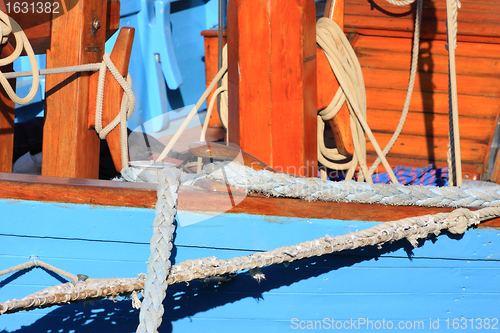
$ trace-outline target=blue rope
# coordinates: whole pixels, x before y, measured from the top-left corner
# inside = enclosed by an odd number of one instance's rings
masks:
[[[437,168],[434,164],[430,164],[423,168],[414,168],[403,166],[396,166],[393,170],[399,183],[405,185],[416,185],[439,186],[448,186],[448,167],[441,168]],[[381,173],[379,174],[374,174],[372,177],[374,183],[391,183],[387,173]]]
[[[414,168],[403,166],[398,166],[393,169],[393,171],[400,184],[405,185],[415,185],[438,186],[448,186],[448,167],[441,168],[437,168],[434,164],[430,164],[423,168]],[[373,183],[381,183],[388,184],[390,183],[390,179],[387,173],[372,174]],[[344,172],[333,171],[328,174],[327,180],[340,181],[345,179],[345,175]]]

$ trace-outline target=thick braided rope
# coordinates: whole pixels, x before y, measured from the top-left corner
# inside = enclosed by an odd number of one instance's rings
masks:
[[[371,228],[340,236],[328,236],[294,245],[226,260],[220,260],[215,257],[210,257],[186,261],[173,266],[167,279],[168,284],[172,284],[232,273],[246,269],[252,269],[285,262],[290,262],[298,260],[366,246],[381,246],[385,243],[397,241],[405,238],[414,246],[418,246],[418,240],[427,238],[429,234],[439,235],[443,230],[448,229],[451,233],[458,234],[465,232],[467,228],[500,215],[500,207],[491,207],[473,211],[461,208],[449,213],[443,213],[403,219],[379,224]],[[88,299],[95,299],[123,295],[127,296],[144,288],[145,283],[143,274],[137,278],[123,279],[103,279],[99,280],[91,279],[50,287],[21,299],[15,299],[0,303],[0,314],[9,313],[36,308],[81,301]]]
[[[263,193],[268,196],[280,197],[299,198],[310,201],[317,200],[337,202],[349,202],[391,205],[412,205],[434,207],[485,207],[500,206],[500,190],[496,187],[472,188],[462,187],[456,188],[425,186],[407,186],[391,184],[370,184],[351,181],[335,182],[314,178],[307,178],[293,177],[284,173],[273,173],[266,170],[257,171],[248,167],[235,163],[216,162],[206,166],[205,171],[209,178],[224,182],[228,179],[229,185],[251,192]],[[227,177],[222,174],[222,166]]]
[[[141,333],[146,332],[151,333],[156,332],[161,323],[164,311],[162,303],[166,295],[166,290],[168,285],[167,280],[170,270],[171,264],[169,259],[171,255],[173,234],[175,230],[174,219],[175,219],[177,203],[177,191],[180,184],[180,171],[175,168],[168,168],[159,173],[160,182],[158,186],[158,200],[156,206],[156,214],[153,226],[153,236],[150,243],[151,253],[148,263],[147,275],[144,284],[144,299],[141,307],[139,316],[140,322],[137,331]]]

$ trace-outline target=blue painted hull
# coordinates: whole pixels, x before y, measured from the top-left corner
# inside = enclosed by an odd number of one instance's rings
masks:
[[[196,281],[170,286],[164,303],[165,311],[160,332],[217,332],[226,330],[276,332],[283,332],[314,328],[328,329],[337,328],[375,331],[399,327],[429,331],[439,323],[440,330],[453,329],[453,324],[476,329],[480,324],[485,327],[488,318],[489,328],[499,328],[500,290],[500,231],[493,229],[470,229],[462,237],[446,234],[423,241],[415,250],[405,241],[385,245],[379,250],[374,247],[340,253],[262,269],[266,277],[260,284],[243,272],[222,286]],[[93,278],[132,277],[146,270],[154,211],[150,209],[124,208],[3,200],[0,204],[0,215],[3,223],[0,229],[0,270],[28,261],[30,256],[36,256],[47,263],[75,274],[81,273]],[[210,256],[226,259],[330,235],[339,235],[368,228],[376,224],[372,222],[288,218],[226,213],[215,216],[181,211],[178,216],[173,263]],[[138,324],[138,310],[132,309],[130,300],[104,301],[74,304],[0,316],[0,332],[134,332]],[[39,268],[0,277],[0,301],[20,297],[66,280]]]

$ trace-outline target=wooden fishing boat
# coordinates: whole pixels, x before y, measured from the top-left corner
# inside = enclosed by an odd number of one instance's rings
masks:
[[[260,272],[245,271],[241,273],[174,284],[167,288],[160,332],[220,331],[225,330],[279,332],[308,329],[353,329],[379,331],[395,329],[434,330],[498,330],[499,277],[499,221],[494,219],[460,234],[446,231],[417,240],[416,247],[405,239],[384,243],[380,248],[373,245],[261,268]],[[345,15],[339,14],[341,6],[311,1],[230,1],[227,15],[229,115],[229,140],[272,167],[302,175],[317,175],[316,135],[307,131],[316,124],[317,110],[328,105],[338,84],[321,50],[316,49],[314,21],[325,12],[342,25],[361,63],[367,89],[368,123],[383,146],[396,126],[393,115],[403,102],[409,64],[415,5],[396,7],[372,0],[345,0]],[[58,74],[47,78],[46,120],[42,176],[11,174],[14,104],[2,94],[0,206],[1,225],[0,232],[0,271],[30,261],[39,266],[0,275],[0,302],[21,298],[45,288],[69,281],[55,268],[81,275],[78,279],[133,277],[146,272],[157,196],[157,184],[97,180],[99,141],[87,124],[97,78],[88,75]],[[183,185],[179,189],[172,264],[209,257],[231,259],[317,239],[329,235],[352,235],[385,222],[423,215],[453,212],[456,207],[430,207],[301,200],[244,192],[232,186],[218,186],[212,181],[209,189]],[[498,87],[499,7],[494,1],[464,1],[459,17],[457,61],[463,170],[463,178],[498,180],[498,161],[494,134],[498,118]],[[419,68],[408,121],[388,158],[390,164],[420,167],[430,163],[446,166],[447,130],[443,129],[447,110],[444,13],[445,1],[424,2],[421,49],[423,64]],[[36,52],[48,52],[48,66],[57,67],[101,61],[105,37],[118,29],[118,1],[104,2],[81,0],[66,15],[38,27],[31,40]],[[112,294],[106,299],[95,297],[68,304],[0,314],[0,332],[119,332],[137,331],[140,310],[133,308],[130,298]],[[344,154],[352,151],[348,114],[345,108],[331,124],[331,139]],[[112,58],[124,77],[131,49],[130,30],[126,29]],[[205,32],[207,81],[216,74],[213,58],[214,32]],[[103,119],[110,121],[119,110],[119,102],[106,96]],[[113,154],[120,151],[118,130],[108,141]],[[111,84],[104,96],[123,94],[117,85]],[[374,148],[367,143],[368,162],[375,160]],[[64,38],[70,26],[78,38]],[[58,56],[58,46],[71,53]],[[178,0],[176,10],[189,6]],[[64,105],[76,105],[70,113]],[[98,19],[101,29],[90,23]],[[220,127],[215,116],[211,124]]]

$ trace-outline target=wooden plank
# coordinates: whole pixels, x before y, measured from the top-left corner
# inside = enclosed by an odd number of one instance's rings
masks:
[[[229,66],[229,141],[237,144],[244,150],[273,167],[285,170],[293,170],[299,175],[316,174],[316,136],[307,134],[315,131],[317,110],[316,101],[316,58],[314,1],[306,0],[285,1],[275,0],[250,1],[240,0],[228,7],[228,17],[233,17],[228,22],[229,63],[237,64]],[[253,43],[237,43],[239,41],[253,40]],[[257,25],[253,22],[267,22]]]
[[[7,95],[3,87],[0,87],[0,172],[12,172],[13,155],[14,135],[15,104]],[[10,55],[14,50],[10,43],[1,48],[1,52],[0,56],[2,59]],[[12,63],[8,65],[0,67],[0,71],[5,72],[13,72],[13,65]],[[16,89],[16,79],[12,79],[7,81],[12,87],[15,92]]]
[[[368,28],[352,27],[346,26],[345,32],[349,35],[356,34],[370,36],[388,37],[409,38],[413,38],[413,30],[407,31],[393,30],[389,30]],[[464,42],[482,43],[495,44],[500,44],[500,37],[489,37],[469,35],[458,35],[457,39],[459,43]],[[421,31],[421,39],[426,40],[430,40],[430,39],[443,41],[447,40],[446,34],[437,34],[432,31]]]
[[[367,45],[363,48],[356,45],[355,50],[362,67],[370,68],[389,69],[400,70],[409,72],[411,59],[411,45],[406,45],[412,40],[397,38],[387,38],[390,42],[400,46],[400,49],[396,51],[391,51],[379,49],[374,49],[381,38],[375,37],[366,37],[363,39],[372,39],[372,45]],[[457,51],[456,62],[457,75],[479,76],[487,78],[500,76],[500,63],[498,59],[498,53],[495,54],[497,58],[491,57],[482,57],[481,51],[476,51],[475,54],[465,57],[461,56]],[[420,48],[418,72],[420,73],[432,71],[434,73],[448,73],[448,55],[442,54],[435,54],[433,49],[429,42],[424,40],[420,44]],[[460,43],[459,50],[467,49],[469,53],[474,50],[477,43]],[[444,47],[444,41],[436,41],[440,42],[439,49]],[[500,44],[499,48],[495,51],[500,52]],[[431,44],[439,44],[435,42]]]
[[[407,31],[413,31],[414,25],[414,15],[405,8],[392,8],[389,10],[374,10],[368,1],[361,5],[346,3],[346,9],[345,24],[348,31],[359,29],[365,29]],[[458,15],[458,34],[462,35],[492,37],[500,37],[500,32],[497,25],[500,21],[500,14],[498,11],[488,12],[474,12],[460,11],[460,15]],[[424,8],[422,14],[422,31],[429,32],[436,34],[446,34],[446,11],[442,9],[430,8]]]
[[[153,209],[156,202],[156,184],[118,182],[83,179],[10,174],[0,173],[0,198],[9,199],[82,204],[136,207]],[[438,208],[411,206],[393,206],[315,201],[311,202],[297,199],[275,198],[269,198],[255,195],[246,197],[235,207],[227,212],[236,214],[241,213],[271,216],[298,217],[307,218],[372,221],[385,222],[408,217],[452,211],[454,208]],[[186,211],[219,212],[227,206],[227,193],[206,192],[189,187],[180,186],[178,209]],[[500,226],[498,219],[488,225],[496,228]]]
[[[448,127],[449,119],[448,115],[423,112],[409,112],[401,134],[421,136],[448,138]],[[460,128],[460,135],[461,139],[469,139],[488,144],[497,124],[494,118],[480,118],[470,117],[461,109],[459,120]],[[370,109],[368,112],[368,124],[373,132],[383,132],[392,134],[397,126],[401,115],[401,111],[378,110]]]
[[[391,150],[390,156],[394,156],[411,158],[415,158],[447,161],[447,145],[449,142],[448,138],[415,136],[401,134]],[[462,161],[472,163],[484,163],[486,152],[489,148],[487,144],[473,140],[461,139]],[[392,134],[374,132],[375,137],[381,147],[385,146],[392,136]],[[367,152],[374,154],[374,149],[372,144],[367,141]]]
[[[464,95],[458,95],[459,112],[471,117],[491,118],[495,118],[499,111],[500,98],[495,97]],[[406,90],[385,89],[373,88],[366,89],[367,99],[367,103],[368,109],[396,110],[401,111],[405,100]],[[409,110],[418,112],[422,111],[437,114],[448,114],[448,96],[447,92],[414,92],[412,98]]]
[[[412,40],[408,38],[384,37],[376,36],[359,36],[353,48],[361,53],[365,50],[383,51],[388,53],[397,52],[401,52],[409,55],[412,49]],[[496,44],[463,42],[458,44],[456,51],[456,57],[465,57],[481,59],[485,58],[492,59],[496,59],[499,57],[500,49],[500,45]],[[447,56],[448,52],[445,47],[447,41],[439,40],[421,39],[420,48],[420,52],[431,52],[432,56],[439,55]]]
[[[204,37],[205,59],[205,64],[206,84],[207,88],[217,73],[218,57],[218,47],[217,30],[218,29],[214,28],[209,30],[205,30],[200,33]],[[209,122],[209,127],[222,127],[222,124],[219,118],[218,112],[215,108],[217,104],[215,104]],[[207,99],[207,109],[213,94],[217,88],[215,87],[209,95]],[[224,29],[223,36],[223,45],[227,44],[227,33]]]
[[[409,76],[409,71],[400,71],[396,70],[371,68],[363,71],[366,88],[374,88],[397,89],[406,90]],[[457,82],[458,94],[494,97],[500,97],[500,77],[492,77],[487,80],[481,77],[466,75],[457,75]],[[423,91],[428,92],[447,92],[448,88],[448,74],[422,72],[416,77],[414,89],[415,92]]]
[[[99,165],[99,139],[94,130],[88,128],[89,73],[79,74],[65,74],[51,75],[46,78],[46,118],[44,129],[42,175],[55,176],[89,178],[97,178]],[[51,39],[51,48],[47,52],[47,68],[59,67],[98,62],[102,61],[106,31],[105,27],[95,30],[93,26],[93,20],[98,19],[103,27],[106,21],[106,8],[107,2],[99,2],[87,0],[80,0],[76,6],[65,15],[52,22]]]

